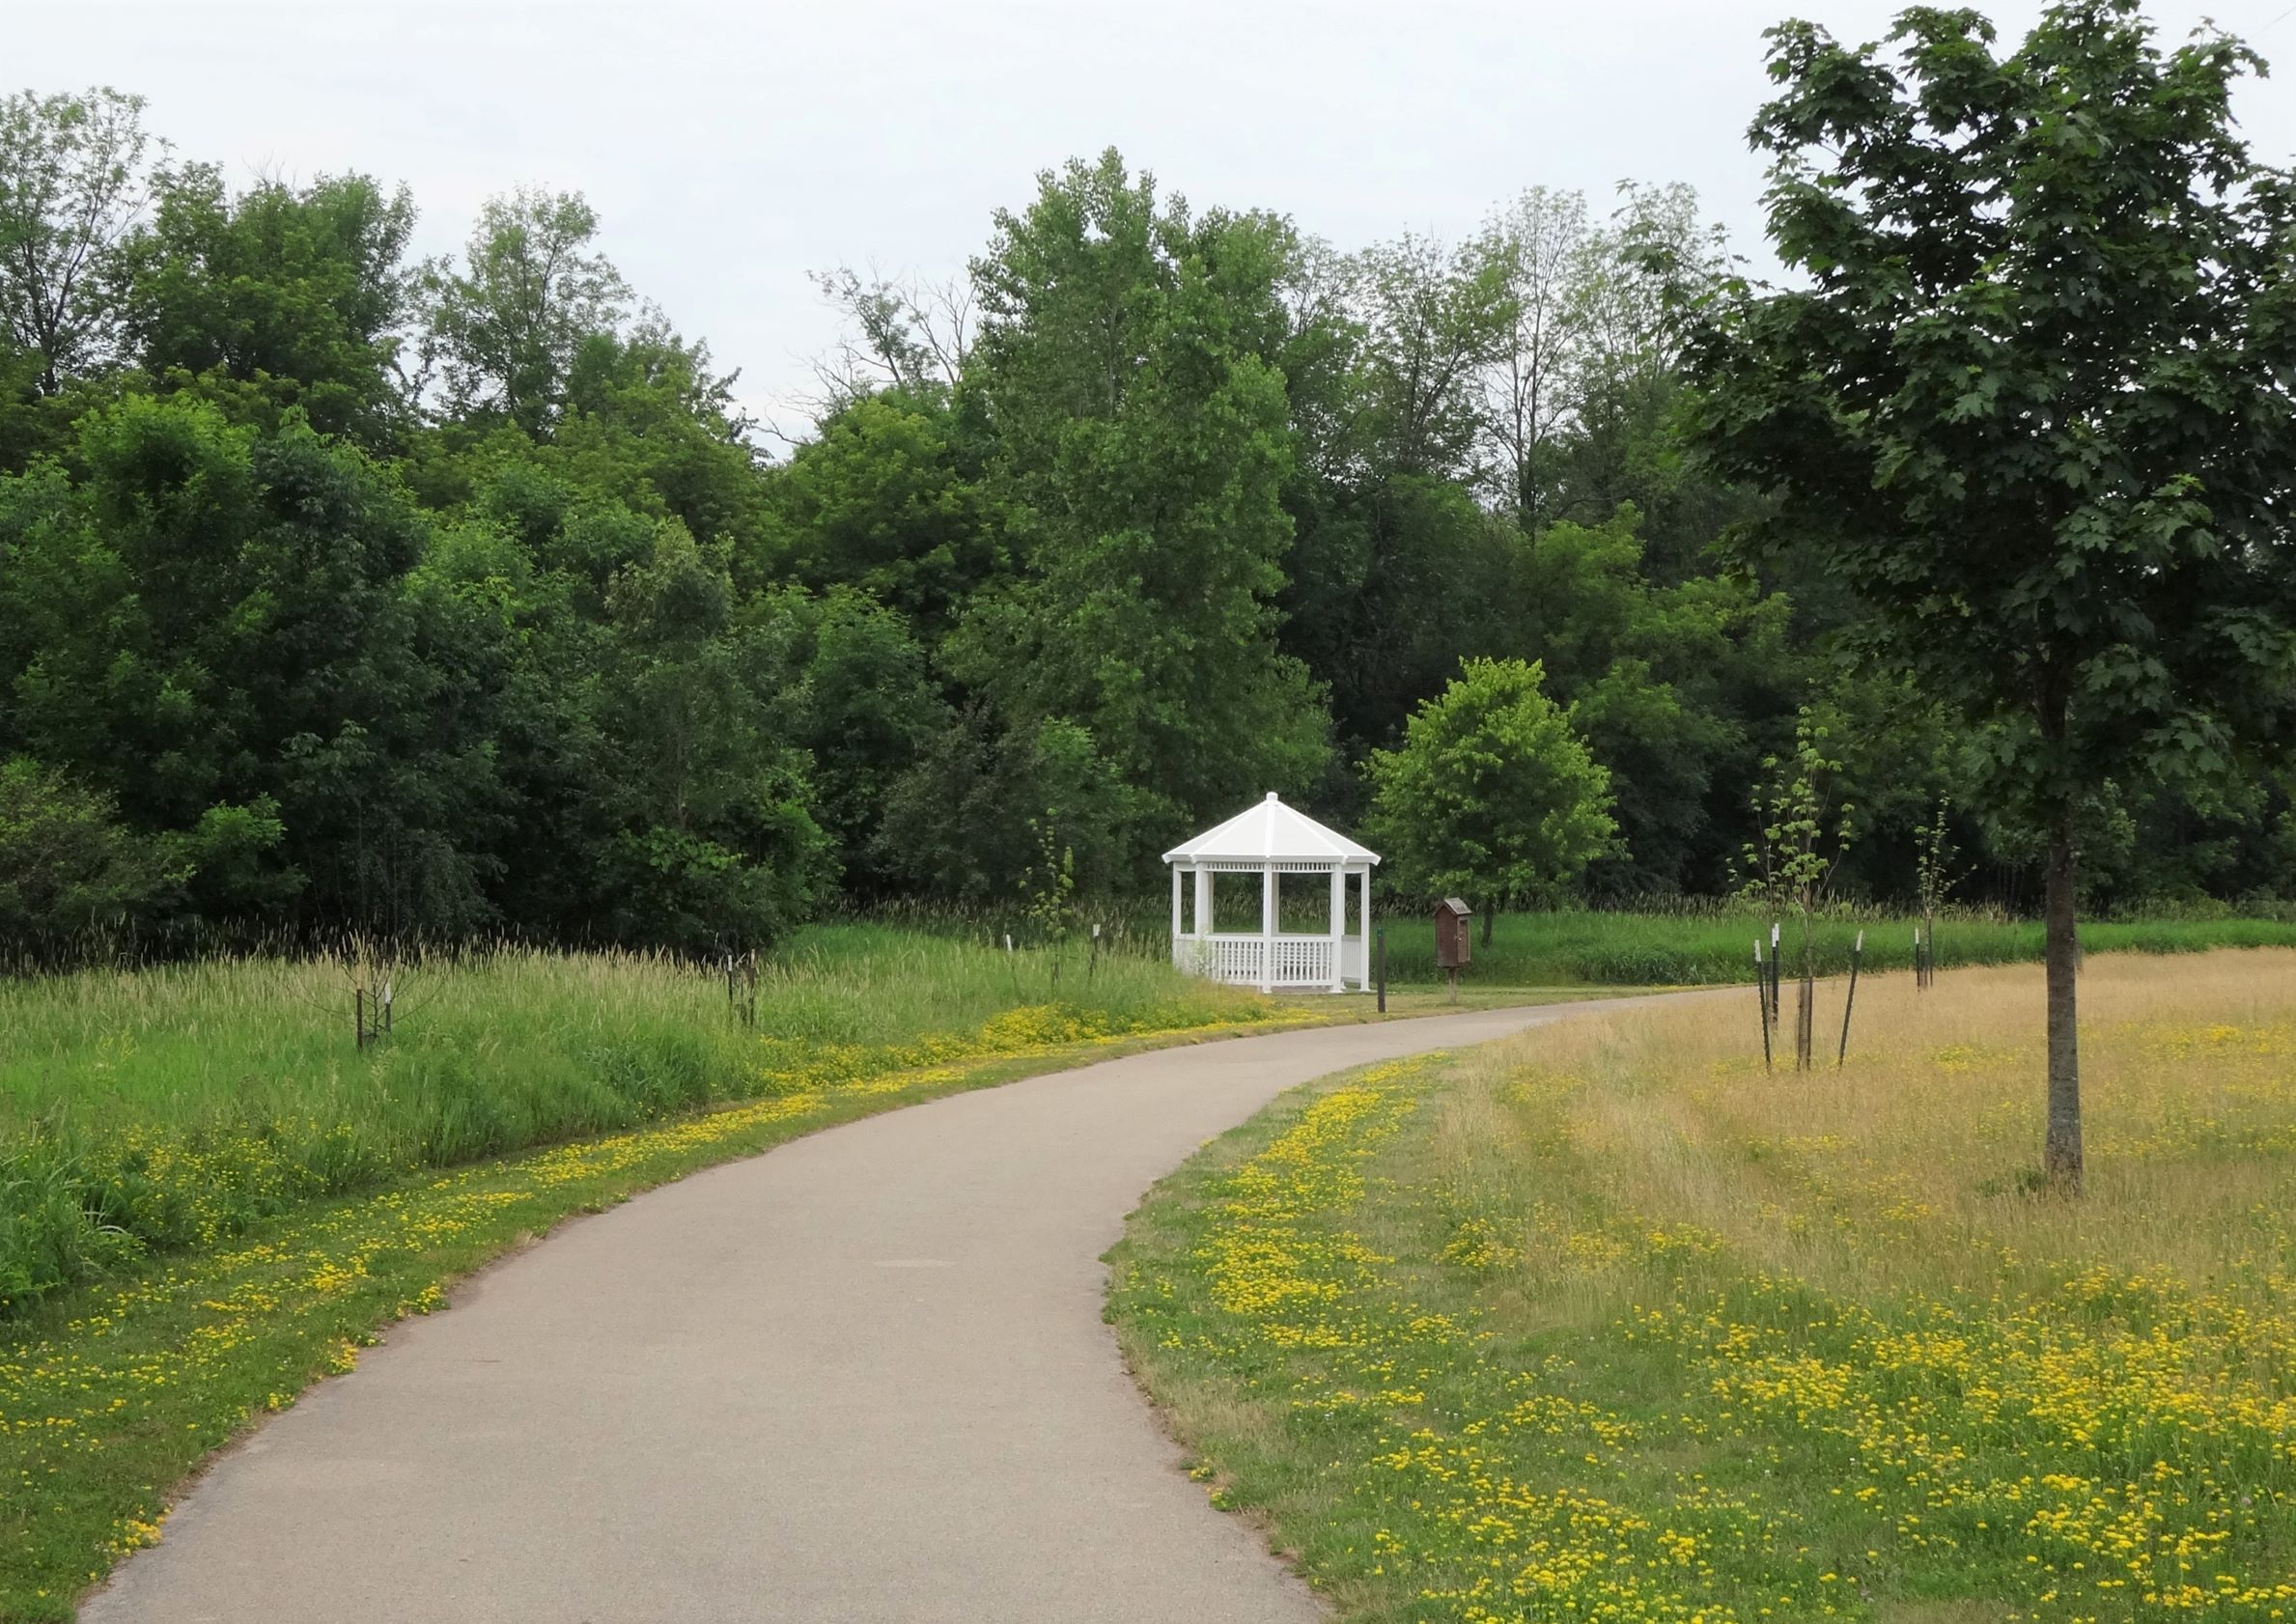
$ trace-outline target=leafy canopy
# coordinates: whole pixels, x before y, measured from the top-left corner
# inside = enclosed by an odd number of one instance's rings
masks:
[[[1411,718],[1401,749],[1374,751],[1368,765],[1374,787],[1372,828],[1398,885],[1423,893],[1460,893],[1492,908],[1552,898],[1612,845],[1610,777],[1572,729],[1570,715],[1543,692],[1543,668],[1535,661],[1477,659],[1464,662],[1460,676]]]
[[[1000,213],[991,251],[973,266],[982,324],[965,378],[963,406],[995,436],[988,479],[1004,511],[1020,578],[975,604],[949,639],[948,670],[988,697],[1022,734],[1061,719],[1083,727],[1110,770],[1134,789],[1147,827],[1172,830],[1267,788],[1295,789],[1311,782],[1328,759],[1322,704],[1304,666],[1276,648],[1274,602],[1293,527],[1280,500],[1293,455],[1283,378],[1272,360],[1289,330],[1277,290],[1295,247],[1288,224],[1266,213],[1193,212],[1108,154],[1040,177],[1038,198],[1023,213]]]
[[[2052,8],[2019,50],[1996,56],[1993,27],[1974,12],[1912,9],[1882,46],[1843,47],[1805,21],[1772,30],[1771,74],[1781,90],[1753,125],[1754,144],[1771,154],[1770,234],[1802,286],[1725,289],[1692,351],[1698,442],[1719,471],[1760,487],[1770,503],[1735,543],[1743,559],[1771,560],[1806,542],[1865,602],[1876,641],[1988,731],[1996,793],[2053,826],[2102,777],[2227,777],[2247,746],[2282,740],[2296,661],[2296,557],[2284,530],[2296,486],[2296,196],[2285,174],[2256,165],[2235,132],[2227,98],[2253,54],[2217,34],[2162,54],[2133,0],[2079,0]]]

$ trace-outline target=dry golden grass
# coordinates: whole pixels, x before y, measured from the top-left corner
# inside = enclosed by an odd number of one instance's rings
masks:
[[[1954,971],[1925,994],[1899,977],[1863,985],[1848,1065],[1765,1072],[1751,991],[1589,1015],[1434,1066],[1390,1066],[1330,1080],[1210,1148],[1134,1216],[1111,1297],[1119,1336],[1223,1503],[1261,1517],[1347,1619],[1364,1624],[1768,1624],[1836,1617],[1902,1624],[2089,1624],[2180,1617],[2282,1624],[2296,1612],[2296,954],[2274,948],[2175,960],[2092,957],[2082,980],[2090,1178],[2077,1200],[2040,1189],[2042,992],[2035,967]],[[1842,987],[1831,985],[1820,1011],[1838,1032]]]
[[[2296,1151],[2296,951],[2262,949],[2173,958],[2093,956],[2081,976],[2083,1070],[2088,1171],[2086,1196],[2074,1202],[2028,1193],[2044,1129],[2041,976],[2032,966],[1956,971],[1923,994],[1905,975],[1868,979],[1859,988],[1846,1066],[1765,1072],[1751,992],[1572,1022],[1471,1056],[1436,1130],[1442,1159],[1463,1183],[1512,1182],[1538,1163],[1518,1154],[1525,1133],[1563,1134],[1605,1208],[1717,1233],[1740,1259],[1833,1289],[1975,1290],[2060,1276],[2069,1264],[2095,1262],[2207,1285],[2242,1260],[2286,1266],[2289,1152]],[[1819,1031],[1838,1037],[1842,986],[1821,986]],[[1565,1091],[1572,1101],[1558,1115],[1508,1108]],[[1526,1268],[1556,1262],[1530,1250]]]

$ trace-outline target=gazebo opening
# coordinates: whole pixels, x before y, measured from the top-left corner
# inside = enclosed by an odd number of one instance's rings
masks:
[[[1270,992],[1287,989],[1342,992],[1351,981],[1360,990],[1369,986],[1369,875],[1380,856],[1285,804],[1272,791],[1261,803],[1163,854],[1172,871],[1173,963],[1185,971]]]

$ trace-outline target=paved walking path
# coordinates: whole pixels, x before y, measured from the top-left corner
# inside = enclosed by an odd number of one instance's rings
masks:
[[[466,1285],[451,1312],[401,1324],[351,1376],[324,1384],[218,1464],[167,1523],[164,1543],[132,1556],[81,1614],[91,1624],[1291,1624],[1320,1617],[1309,1593],[1185,1477],[1103,1325],[1104,1253],[1145,1190],[1196,1148],[1298,1082],[1368,1061],[1485,1041],[1589,1006],[1554,1005],[1284,1033],[1144,1053],[888,1112],[696,1175],[580,1222]]]

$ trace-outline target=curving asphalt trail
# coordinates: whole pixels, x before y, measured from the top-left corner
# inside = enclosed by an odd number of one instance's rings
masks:
[[[1105,1252],[1145,1190],[1196,1148],[1298,1082],[1369,1061],[1486,1041],[1591,1006],[1552,1005],[1284,1033],[1144,1053],[913,1106],[821,1133],[663,1188],[566,1230],[462,1287],[452,1312],[404,1323],[348,1377],[323,1384],[217,1464],[168,1520],[164,1543],[133,1555],[81,1611],[88,1624],[889,1624],[1307,1623],[1322,1615],[1306,1589],[1174,1469],[1178,1457],[1127,1376],[1102,1314]]]

